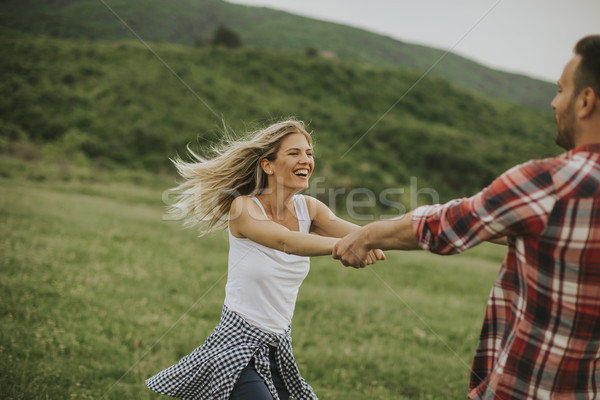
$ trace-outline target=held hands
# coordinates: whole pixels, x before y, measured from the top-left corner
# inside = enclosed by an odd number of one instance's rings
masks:
[[[374,263],[379,260],[385,260],[386,258],[382,250],[378,249],[369,249],[366,243],[365,233],[363,229],[360,229],[339,240],[333,248],[332,257],[341,261],[344,266],[351,266],[355,268],[363,268]]]
[[[358,268],[362,268],[373,263],[375,260],[384,260],[385,256],[380,249],[415,250],[420,248],[419,243],[419,239],[413,230],[413,213],[411,212],[395,218],[373,222],[364,226],[342,238],[333,246],[332,257],[341,261],[343,265]]]

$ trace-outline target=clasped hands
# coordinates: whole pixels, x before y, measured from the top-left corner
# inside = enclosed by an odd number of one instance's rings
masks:
[[[379,249],[370,249],[367,242],[365,233],[363,229],[358,230],[349,234],[338,241],[333,248],[332,257],[335,259],[339,259],[344,266],[351,266],[355,268],[363,268],[369,265],[373,264],[377,261],[386,259],[384,252]]]

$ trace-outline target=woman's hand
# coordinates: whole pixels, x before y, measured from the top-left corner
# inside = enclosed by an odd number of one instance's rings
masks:
[[[385,255],[383,251],[379,249],[375,249],[369,251],[366,257],[365,263],[361,266],[363,267],[374,264],[378,261],[381,261],[386,259]],[[360,268],[362,267],[358,267],[356,268]]]

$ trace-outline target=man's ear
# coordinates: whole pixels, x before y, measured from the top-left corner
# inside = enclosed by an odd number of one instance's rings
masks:
[[[599,102],[599,98],[595,92],[591,87],[585,87],[581,92],[578,97],[577,103],[577,108],[576,113],[579,118],[586,118],[592,114],[596,111],[600,111],[598,109],[600,106]]]

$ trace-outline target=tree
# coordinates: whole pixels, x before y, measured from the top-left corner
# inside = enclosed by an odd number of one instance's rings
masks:
[[[237,33],[230,29],[222,25],[217,28],[212,43],[214,45],[219,45],[231,48],[236,48],[241,47],[241,38]]]

